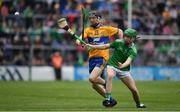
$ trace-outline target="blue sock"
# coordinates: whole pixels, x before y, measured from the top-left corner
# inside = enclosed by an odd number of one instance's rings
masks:
[[[105,96],[106,100],[111,100],[112,96],[111,97],[111,93],[106,93]]]

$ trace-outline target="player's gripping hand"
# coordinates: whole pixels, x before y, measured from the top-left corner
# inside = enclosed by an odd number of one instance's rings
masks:
[[[76,45],[83,47],[86,45],[80,44],[82,43],[78,40],[76,40],[75,44],[76,42]]]
[[[80,44],[82,43],[78,40],[76,40],[76,43],[77,45],[82,47],[83,48],[87,49],[88,51],[92,49],[91,45],[92,46],[93,45],[87,44]]]
[[[90,44],[86,44],[84,47],[89,51],[89,50],[93,49],[93,45]]]
[[[120,62],[118,62],[120,70],[122,67],[123,69],[123,64]]]

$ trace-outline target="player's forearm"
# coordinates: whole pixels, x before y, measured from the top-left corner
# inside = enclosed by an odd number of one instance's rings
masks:
[[[131,57],[130,59],[129,57],[120,67],[120,68],[124,68],[130,65],[132,61]]]
[[[102,49],[106,49],[110,47],[110,44],[106,44],[98,45],[94,45],[88,44],[88,46],[92,47],[90,48]]]
[[[121,40],[123,37],[123,31],[120,29],[118,29],[118,36]]]

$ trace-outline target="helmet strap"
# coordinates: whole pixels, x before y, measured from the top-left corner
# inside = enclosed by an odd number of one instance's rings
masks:
[[[96,24],[92,24],[91,27],[96,28],[98,28],[100,23],[94,23]]]

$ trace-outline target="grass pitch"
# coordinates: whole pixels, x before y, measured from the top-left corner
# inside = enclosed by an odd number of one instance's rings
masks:
[[[87,81],[75,81],[71,82],[67,81],[45,82],[33,82],[7,81],[9,82],[0,81],[0,111],[31,111],[141,111],[180,111],[180,82],[176,81],[137,81],[137,85],[141,95],[141,101],[147,105],[147,109],[136,109],[134,102],[132,99],[130,91],[119,81],[114,81],[113,86],[113,92],[112,94],[115,99],[117,99],[118,103],[114,108],[106,108],[102,106],[102,102],[103,98],[99,95],[90,87],[90,83]]]

